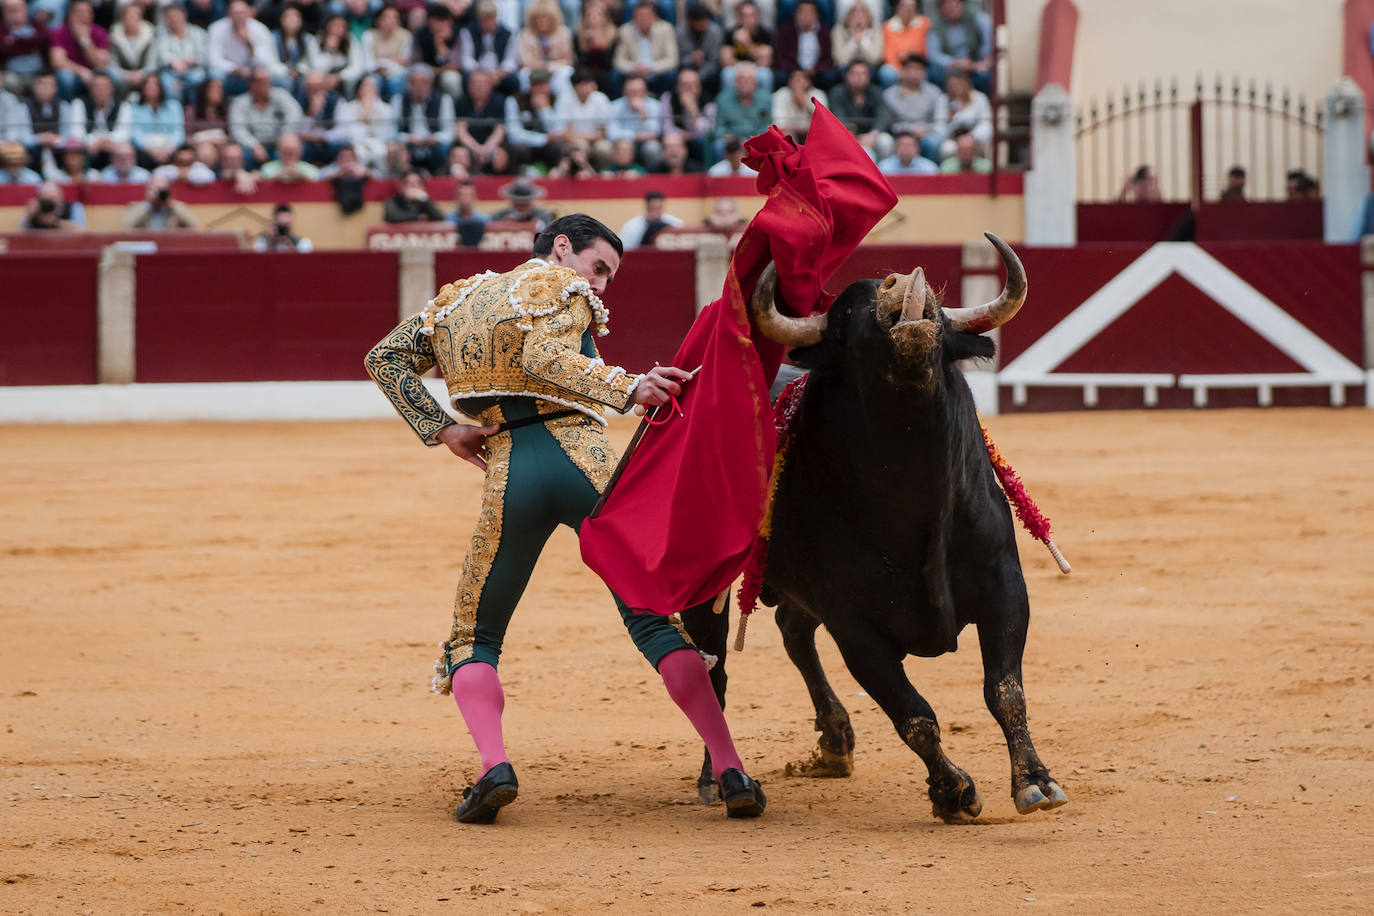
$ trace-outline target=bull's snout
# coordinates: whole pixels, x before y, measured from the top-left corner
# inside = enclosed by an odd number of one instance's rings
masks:
[[[894,329],[900,324],[934,318],[934,299],[925,280],[923,269],[918,267],[909,274],[890,274],[879,287],[876,306],[877,315],[890,329]]]

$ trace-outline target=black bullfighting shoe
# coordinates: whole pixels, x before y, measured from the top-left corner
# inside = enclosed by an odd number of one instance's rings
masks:
[[[763,814],[766,806],[766,798],[760,784],[738,769],[731,768],[723,771],[719,779],[720,795],[725,804],[727,816],[731,818],[748,818],[757,817]]]
[[[493,823],[501,807],[514,801],[518,793],[518,781],[509,762],[503,762],[493,767],[473,786],[464,789],[463,800],[454,813],[457,819],[461,823],[486,824]]]

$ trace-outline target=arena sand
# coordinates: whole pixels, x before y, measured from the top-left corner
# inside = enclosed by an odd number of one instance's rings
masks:
[[[515,619],[502,668],[508,697],[507,733],[523,794],[494,827],[460,827],[450,813],[477,764],[451,700],[428,694],[430,667],[449,625],[452,592],[478,500],[480,475],[442,451],[422,449],[400,423],[5,428],[0,434],[3,500],[0,678],[4,708],[0,764],[0,910],[6,913],[255,912],[787,912],[1331,912],[1374,908],[1374,484],[1374,411],[1352,409],[1029,415],[994,418],[991,431],[1047,513],[1076,571],[1062,578],[1040,544],[1020,539],[1034,615],[1024,668],[1035,742],[1072,802],[1055,812],[1017,817],[1009,800],[1008,763],[1000,731],[982,704],[976,634],[966,631],[959,654],[907,666],[941,717],[948,753],[979,781],[986,812],[973,826],[933,822],[920,765],[821,639],[827,669],[852,712],[859,744],[855,777],[831,782],[784,777],[783,767],[813,747],[810,703],[766,613],[751,629],[746,652],[730,655],[730,718],[749,769],[765,781],[771,805],[761,821],[735,822],[694,800],[699,744],[625,636],[599,581],[581,566],[573,536],[556,535]]]

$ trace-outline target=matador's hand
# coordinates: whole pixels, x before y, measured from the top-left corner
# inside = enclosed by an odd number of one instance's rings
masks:
[[[675,397],[681,394],[682,390],[680,383],[691,379],[693,374],[677,367],[656,367],[642,376],[632,395],[632,402],[646,407],[661,406],[668,403],[671,397]]]
[[[485,471],[487,467],[486,461],[487,453],[485,442],[486,437],[497,433],[499,429],[497,425],[480,426],[456,423],[445,427],[436,434],[436,438],[447,446],[455,455]]]

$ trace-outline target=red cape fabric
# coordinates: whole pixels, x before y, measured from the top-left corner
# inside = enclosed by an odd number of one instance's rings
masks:
[[[722,296],[701,312],[674,358],[674,365],[688,370],[703,367],[678,400],[683,414],[647,430],[599,514],[583,523],[580,539],[583,559],[629,607],[640,612],[671,614],[707,601],[727,589],[743,568],[764,513],[775,450],[775,433],[767,394],[785,349],[756,331],[749,319],[748,300],[770,257],[779,270],[779,298],[797,315],[829,308],[823,285],[895,203],[897,197],[865,151],[826,108],[817,104],[805,145],[800,146],[775,127],[745,143],[746,163],[760,172],[756,187],[769,198],[745,230],[733,254]]]

